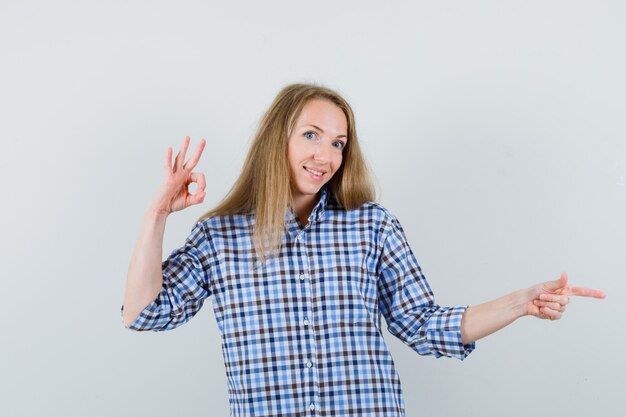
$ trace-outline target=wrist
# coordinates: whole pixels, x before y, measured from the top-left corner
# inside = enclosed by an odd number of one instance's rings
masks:
[[[529,314],[528,309],[528,301],[532,299],[529,289],[522,289],[515,292],[511,294],[512,298],[511,303],[512,308],[515,313],[515,319],[523,317]]]
[[[150,204],[144,213],[144,219],[153,221],[158,222],[166,220],[170,213],[157,206],[153,204]]]

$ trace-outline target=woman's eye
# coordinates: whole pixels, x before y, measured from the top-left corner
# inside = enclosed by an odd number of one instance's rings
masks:
[[[341,141],[337,141],[333,143],[333,146],[338,149],[342,151],[345,146],[345,143]]]
[[[315,139],[316,137],[316,133],[314,132],[309,131],[309,132],[304,133],[304,137],[307,139]]]

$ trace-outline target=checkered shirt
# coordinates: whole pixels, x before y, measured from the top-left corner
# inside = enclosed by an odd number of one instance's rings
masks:
[[[404,405],[399,376],[382,334],[381,317],[385,318],[388,330],[420,355],[448,356],[463,359],[474,349],[474,344],[463,345],[460,332],[461,318],[467,306],[447,307],[438,306],[397,219],[377,203],[367,203],[354,210],[344,211],[323,188],[320,199],[303,229],[291,211],[287,217],[287,228],[280,251],[262,264],[254,261],[252,236],[254,217],[249,215],[221,216],[207,219],[197,224],[183,246],[173,251],[163,263],[163,286],[157,298],[146,307],[130,327],[134,330],[170,330],[185,323],[197,313],[207,297],[212,297],[214,312],[221,334],[232,416],[405,416]]]

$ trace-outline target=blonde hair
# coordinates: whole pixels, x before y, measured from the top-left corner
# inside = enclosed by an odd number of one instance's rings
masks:
[[[292,84],[281,90],[263,117],[259,126],[244,163],[239,177],[227,195],[217,206],[200,217],[198,222],[212,216],[239,214],[251,214],[255,216],[253,239],[256,254],[262,261],[273,251],[279,249],[285,228],[285,215],[292,202],[289,165],[287,157],[287,146],[290,133],[304,106],[312,99],[325,99],[337,105],[346,116],[348,129],[348,140],[343,152],[343,162],[327,185],[331,195],[341,207],[347,210],[356,208],[364,203],[375,199],[375,193],[365,161],[362,154],[356,134],[354,114],[348,103],[336,92],[327,88],[310,84]]]

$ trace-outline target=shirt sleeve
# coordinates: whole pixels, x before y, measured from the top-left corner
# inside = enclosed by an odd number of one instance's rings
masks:
[[[379,307],[387,323],[388,331],[421,355],[428,355],[453,357],[463,360],[475,347],[475,343],[463,345],[461,335],[461,320],[467,306],[442,307],[435,304],[434,295],[408,243],[403,230],[398,221],[393,217],[391,224],[391,231],[385,239],[379,269],[378,291],[379,295]]]
[[[216,256],[212,245],[201,222],[195,225],[183,246],[173,251],[166,260],[162,262],[163,282],[159,295],[146,307],[128,328],[134,330],[141,331],[150,330],[157,331],[174,329],[190,320],[201,308],[205,299],[211,295],[211,275],[215,268]],[[120,308],[122,315],[124,306]]]

